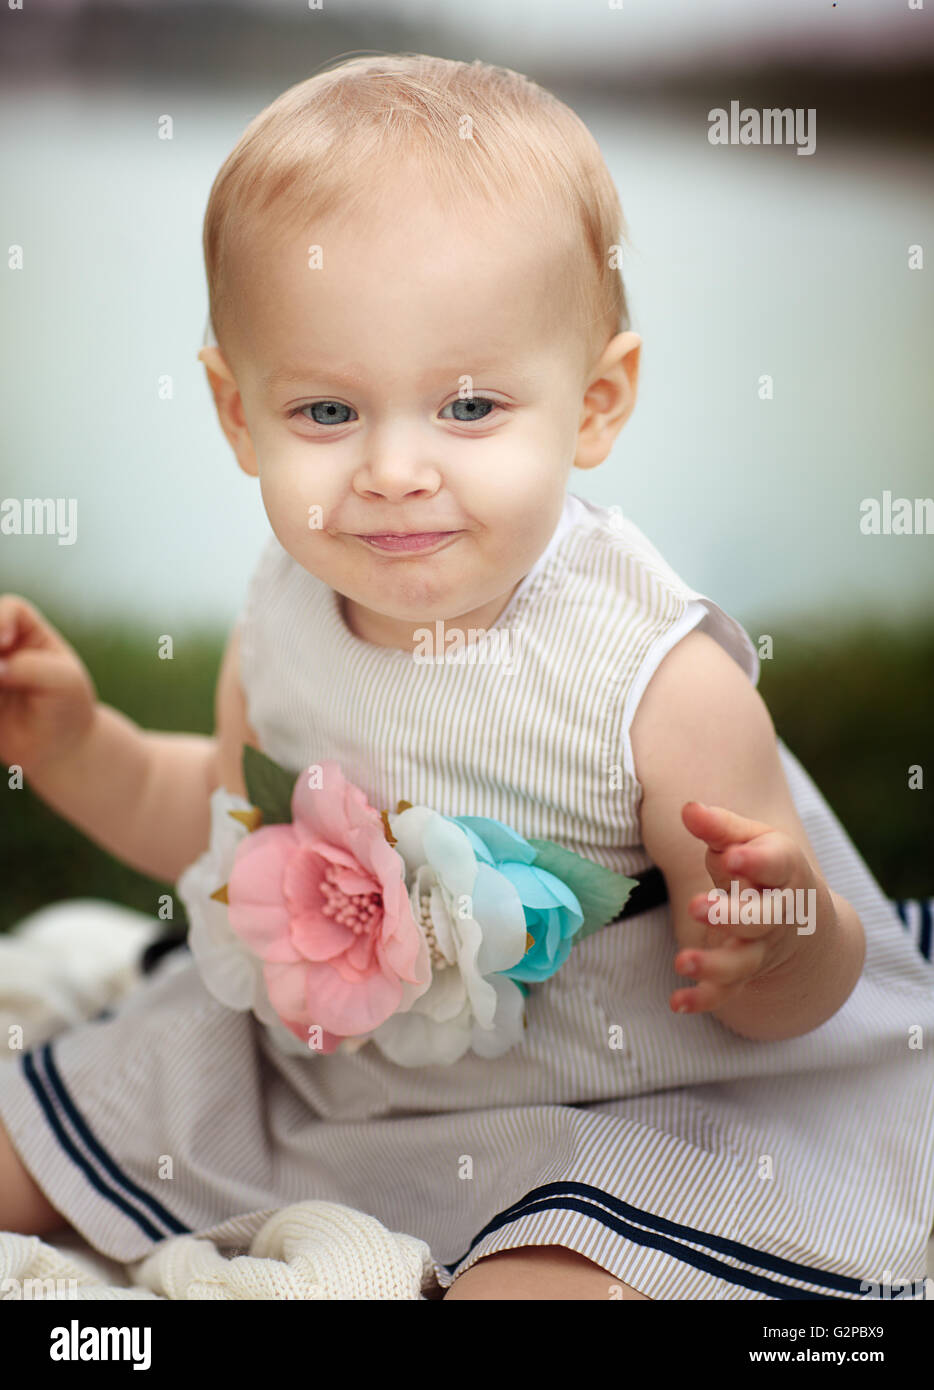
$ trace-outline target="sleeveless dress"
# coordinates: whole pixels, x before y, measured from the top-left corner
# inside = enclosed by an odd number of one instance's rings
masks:
[[[228,1009],[209,994],[188,951],[173,951],[120,1005],[0,1068],[0,1120],[47,1197],[100,1252],[122,1261],[137,1260],[168,1235],[192,1232],[243,1249],[262,1218],[284,1204],[314,1198],[351,1205],[429,1243],[439,1295],[480,1257],[514,1247],[557,1244],[576,1251],[651,1299],[860,1299],[874,1286],[923,1280],[934,1199],[934,973],[807,773],[780,739],[780,758],[798,811],[828,885],[855,905],[868,938],[864,972],[845,1006],[812,1033],[778,1042],[743,1040],[706,1014],[675,1015],[667,999],[684,981],[673,968],[676,945],[667,901],[613,922],[579,943],[553,977],[529,988],[523,1041],[492,1062],[470,1051],[453,1064],[400,1067],[370,1042],[354,1052],[295,1055],[251,1013]],[[337,593],[299,566],[271,535],[251,578],[242,615],[241,674],[249,722],[266,754],[293,771],[333,757],[374,807],[394,808],[400,798],[449,814],[496,817],[526,836],[546,838],[627,876],[653,867],[640,839],[640,796],[628,733],[639,700],[663,656],[695,626],[713,635],[756,683],[759,658],[742,625],[680,579],[630,519],[569,494],[555,534],[494,625],[515,640],[510,671],[500,659],[415,664],[408,652],[367,643],[349,630]]]

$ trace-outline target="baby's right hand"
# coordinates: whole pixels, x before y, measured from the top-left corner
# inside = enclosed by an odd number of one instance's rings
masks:
[[[80,657],[27,600],[15,594],[0,595],[0,761],[6,767],[18,763],[27,774],[68,754],[88,733],[94,721],[97,697],[93,681]]]

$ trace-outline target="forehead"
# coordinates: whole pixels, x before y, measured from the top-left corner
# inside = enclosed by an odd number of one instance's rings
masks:
[[[303,221],[285,226],[268,216],[245,237],[237,269],[238,316],[250,356],[266,376],[326,358],[389,374],[407,364],[467,363],[494,366],[550,354],[575,337],[569,306],[573,277],[570,237],[524,214],[480,206],[445,210],[427,190],[389,189],[357,216]]]

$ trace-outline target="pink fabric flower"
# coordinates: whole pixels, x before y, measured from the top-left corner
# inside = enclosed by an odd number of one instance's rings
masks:
[[[405,996],[407,1008],[430,985],[431,969],[428,947],[414,918],[405,884],[405,861],[387,841],[380,813],[369,805],[363,792],[345,779],[336,761],[322,762],[322,787],[311,788],[306,773],[298,778],[292,797],[292,823],[258,828],[239,843],[227,887],[230,928],[263,963],[264,978],[271,1005],[289,1030],[307,1042],[311,1025],[324,1030],[318,1051],[333,1052],[344,1037],[369,1033],[398,1009]]]

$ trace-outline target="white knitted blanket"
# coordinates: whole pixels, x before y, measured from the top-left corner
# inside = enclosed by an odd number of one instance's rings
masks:
[[[191,1234],[163,1240],[144,1260],[124,1266],[102,1256],[71,1230],[53,1245],[36,1236],[0,1231],[0,1299],[130,1300],[407,1299],[439,1298],[441,1293],[427,1243],[407,1234],[390,1232],[374,1217],[339,1204],[310,1200],[269,1213],[250,1213],[240,1219],[248,1254],[226,1252],[207,1239]],[[0,936],[0,1036],[8,1038],[11,1025],[23,1027],[22,1050],[0,1049],[0,1058],[13,1059],[59,1032],[111,1006],[142,979],[138,963],[143,949],[159,932],[156,920],[99,900],[79,899],[44,909],[21,921],[11,933]]]

